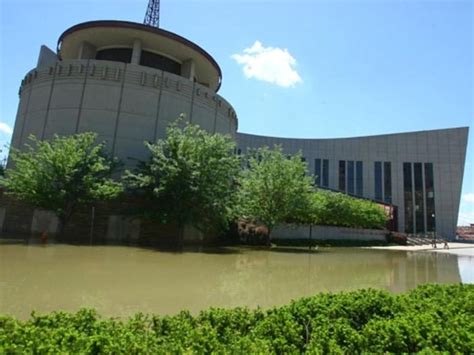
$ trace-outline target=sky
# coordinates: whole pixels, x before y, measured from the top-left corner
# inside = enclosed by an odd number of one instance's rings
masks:
[[[283,137],[320,138],[346,137],[469,126],[470,130],[459,218],[459,224],[474,223],[474,155],[473,142],[474,102],[473,33],[474,1],[468,0],[251,0],[161,0],[160,27],[185,37],[201,46],[215,58],[223,71],[223,82],[219,94],[231,102],[238,115],[240,132]],[[40,47],[43,43],[54,50],[60,34],[71,25],[92,20],[126,20],[142,23],[148,0],[0,0],[0,148],[10,142],[18,103],[18,88],[24,75],[35,67]]]

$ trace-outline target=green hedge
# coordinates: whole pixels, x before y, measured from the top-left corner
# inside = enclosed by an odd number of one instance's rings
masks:
[[[173,316],[147,316],[139,314],[126,321],[114,319],[102,319],[92,310],[82,310],[75,314],[59,312],[42,316],[34,315],[27,321],[19,321],[9,317],[0,317],[0,353],[12,354],[29,353],[120,353],[127,354],[152,353],[301,353],[413,352],[422,351],[426,354],[441,351],[452,353],[471,353],[474,348],[474,285],[454,285],[448,286],[424,285],[406,294],[398,295],[372,289],[336,294],[322,294],[292,302],[288,305],[268,310],[250,310],[243,308],[229,309],[211,309],[194,316],[185,311]]]
[[[312,195],[311,215],[312,223],[321,225],[334,226],[339,226],[353,228],[384,229],[388,220],[388,216],[382,207],[373,201],[356,198],[344,194],[319,190]]]

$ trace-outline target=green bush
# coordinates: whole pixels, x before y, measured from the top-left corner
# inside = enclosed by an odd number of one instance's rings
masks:
[[[323,191],[319,191],[312,194],[311,222],[315,224],[333,226],[337,226],[354,228],[383,229],[386,224],[388,219],[387,215],[382,207],[372,201],[351,197],[346,194]]]
[[[424,285],[405,294],[396,295],[383,291],[370,289],[336,294],[321,294],[295,301],[288,305],[267,310],[251,310],[244,308],[226,309],[209,309],[196,316],[184,311],[174,316],[149,316],[138,314],[128,320],[102,319],[92,310],[81,310],[75,314],[59,312],[39,316],[34,313],[29,321],[20,321],[7,316],[0,317],[0,354],[40,353],[124,353],[128,354],[149,353],[307,353],[412,352],[433,352],[470,353],[474,347],[474,285]]]

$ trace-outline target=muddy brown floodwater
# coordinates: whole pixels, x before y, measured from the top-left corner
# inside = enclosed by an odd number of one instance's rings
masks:
[[[474,270],[474,257],[426,252],[402,252],[356,248],[329,248],[310,253],[302,249],[256,250],[240,248],[230,248],[198,251],[168,252],[147,248],[119,246],[81,246],[54,244],[44,246],[40,245],[0,241],[0,314],[13,315],[20,318],[28,318],[33,309],[41,313],[57,310],[77,311],[80,307],[94,307],[104,316],[126,317],[138,312],[161,314],[174,314],[185,309],[194,313],[210,307],[267,307],[284,304],[294,299],[327,291],[353,290],[368,287],[384,289],[395,292],[402,292],[427,282],[444,283],[456,283],[464,281],[460,270]]]

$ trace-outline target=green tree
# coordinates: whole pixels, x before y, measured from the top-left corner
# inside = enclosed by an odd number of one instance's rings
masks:
[[[267,243],[270,243],[271,233],[276,224],[287,222],[303,222],[307,220],[311,202],[310,197],[313,190],[312,178],[306,174],[308,165],[303,161],[300,153],[289,157],[283,154],[281,147],[275,146],[273,150],[266,147],[258,149],[248,156],[248,168],[244,170],[240,183],[239,198],[239,213],[242,218],[249,219],[255,222],[264,224],[269,230]]]
[[[2,175],[3,177],[5,172],[6,166],[6,158],[2,158],[1,156],[3,151],[0,148],[0,178]]]
[[[60,222],[60,234],[62,232],[73,214],[78,207],[86,205],[98,200],[111,199],[117,197],[122,190],[122,184],[110,178],[117,166],[117,161],[109,158],[105,152],[104,144],[96,144],[96,133],[84,133],[65,137],[56,136],[50,141],[41,141],[30,135],[31,144],[26,146],[25,152],[14,149],[10,151],[12,167],[5,171],[5,177],[0,178],[0,186],[5,187],[7,193],[36,207],[54,211]]]
[[[235,202],[236,180],[240,170],[240,159],[234,154],[235,144],[229,136],[208,133],[196,125],[187,124],[181,129],[176,122],[167,128],[167,138],[153,144],[145,143],[150,153],[150,159],[142,164],[136,172],[127,172],[125,178],[127,186],[133,191],[141,192],[150,199],[146,214],[163,223],[175,223],[179,230],[179,238],[182,243],[184,227],[189,224],[203,232],[217,232],[226,227],[232,215],[232,209]]]

